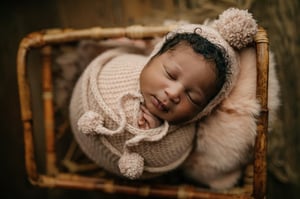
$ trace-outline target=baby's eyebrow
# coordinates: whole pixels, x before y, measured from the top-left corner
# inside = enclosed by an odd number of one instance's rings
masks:
[[[177,71],[175,72],[182,73],[183,72],[183,68],[179,65],[177,64],[175,64],[173,65],[175,70]]]
[[[176,69],[178,72],[182,72],[183,68],[174,61],[173,60],[172,58],[175,56],[171,53],[167,56],[167,61],[166,59],[167,63],[166,66],[172,67]]]

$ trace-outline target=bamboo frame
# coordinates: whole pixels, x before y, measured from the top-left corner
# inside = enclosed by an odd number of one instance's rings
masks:
[[[253,186],[254,186],[253,194],[254,198],[265,198],[266,194],[267,169],[267,164],[266,160],[267,152],[267,144],[268,122],[268,85],[269,63],[269,43],[266,31],[260,28],[257,33],[255,38],[257,50],[257,97],[261,105],[261,109],[260,116],[257,123],[257,135],[255,144],[254,165],[254,182]]]
[[[224,199],[228,198],[233,199],[237,198],[242,199],[250,198],[261,199],[266,198],[266,160],[268,117],[267,99],[268,81],[268,40],[266,31],[261,26],[255,38],[257,55],[257,69],[258,73],[257,90],[257,96],[262,108],[261,114],[258,119],[257,129],[257,133],[253,166],[248,168],[245,179],[247,182],[244,187],[238,189],[234,188],[225,192],[214,192],[187,185],[169,186],[164,185],[160,186],[152,186],[145,184],[137,186],[115,182],[110,179],[92,177],[67,173],[62,173],[57,169],[56,164],[55,146],[54,142],[55,134],[54,129],[55,125],[54,120],[53,110],[51,66],[51,45],[87,39],[96,39],[126,37],[133,39],[160,36],[165,34],[174,28],[174,26],[157,26],[153,27],[133,26],[125,28],[101,28],[97,27],[89,29],[76,30],[66,29],[55,29],[32,33],[25,37],[20,43],[17,58],[17,71],[21,112],[21,116],[23,127],[25,150],[25,163],[28,176],[31,183],[40,187],[55,187],[72,189],[93,190],[100,190],[109,193],[120,193],[144,196],[154,196],[174,198],[204,198]],[[27,56],[32,48],[41,48],[43,55],[43,88],[44,116],[46,144],[46,174],[38,173],[36,161],[34,153],[33,134],[33,117],[31,103],[31,93],[27,71]]]

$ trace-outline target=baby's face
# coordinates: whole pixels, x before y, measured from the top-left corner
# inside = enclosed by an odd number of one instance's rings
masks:
[[[208,101],[216,92],[216,75],[214,63],[208,62],[202,55],[195,53],[191,47],[180,43],[174,50],[169,50],[166,52],[153,58],[144,68],[141,73],[140,80],[140,88],[145,101],[145,105],[152,114],[161,119],[169,121],[171,123],[180,123],[189,120],[198,114],[207,105]]]

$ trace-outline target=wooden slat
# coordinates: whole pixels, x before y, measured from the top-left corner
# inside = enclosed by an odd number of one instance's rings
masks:
[[[266,162],[267,150],[267,144],[268,122],[268,90],[269,58],[269,50],[267,34],[263,28],[259,28],[258,32],[255,39],[256,43],[257,57],[257,98],[261,105],[261,112],[257,124],[257,133],[255,145],[254,162],[254,178],[253,185],[254,189],[253,191],[253,195],[255,199],[262,199],[266,197],[267,164]]]
[[[51,66],[52,62],[51,57],[51,50],[52,52],[51,46],[46,46],[41,49],[42,58],[42,75],[43,89],[44,119],[45,140],[46,146],[46,168],[47,172],[49,175],[53,175],[57,173],[56,164],[55,140],[55,135],[54,131],[55,129],[54,112],[53,97],[52,78],[52,73]]]

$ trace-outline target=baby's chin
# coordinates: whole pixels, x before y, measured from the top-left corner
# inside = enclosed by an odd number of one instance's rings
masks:
[[[160,118],[161,120],[166,121],[171,125],[178,125],[186,123],[192,119],[193,118],[167,118],[163,119],[165,118]]]
[[[172,113],[165,111],[167,112],[157,112],[154,107],[148,106],[150,107],[145,106],[152,115],[163,122],[163,121],[167,121],[169,124],[174,125],[182,124],[187,122],[191,120],[194,116],[192,117],[174,117],[173,118]]]

